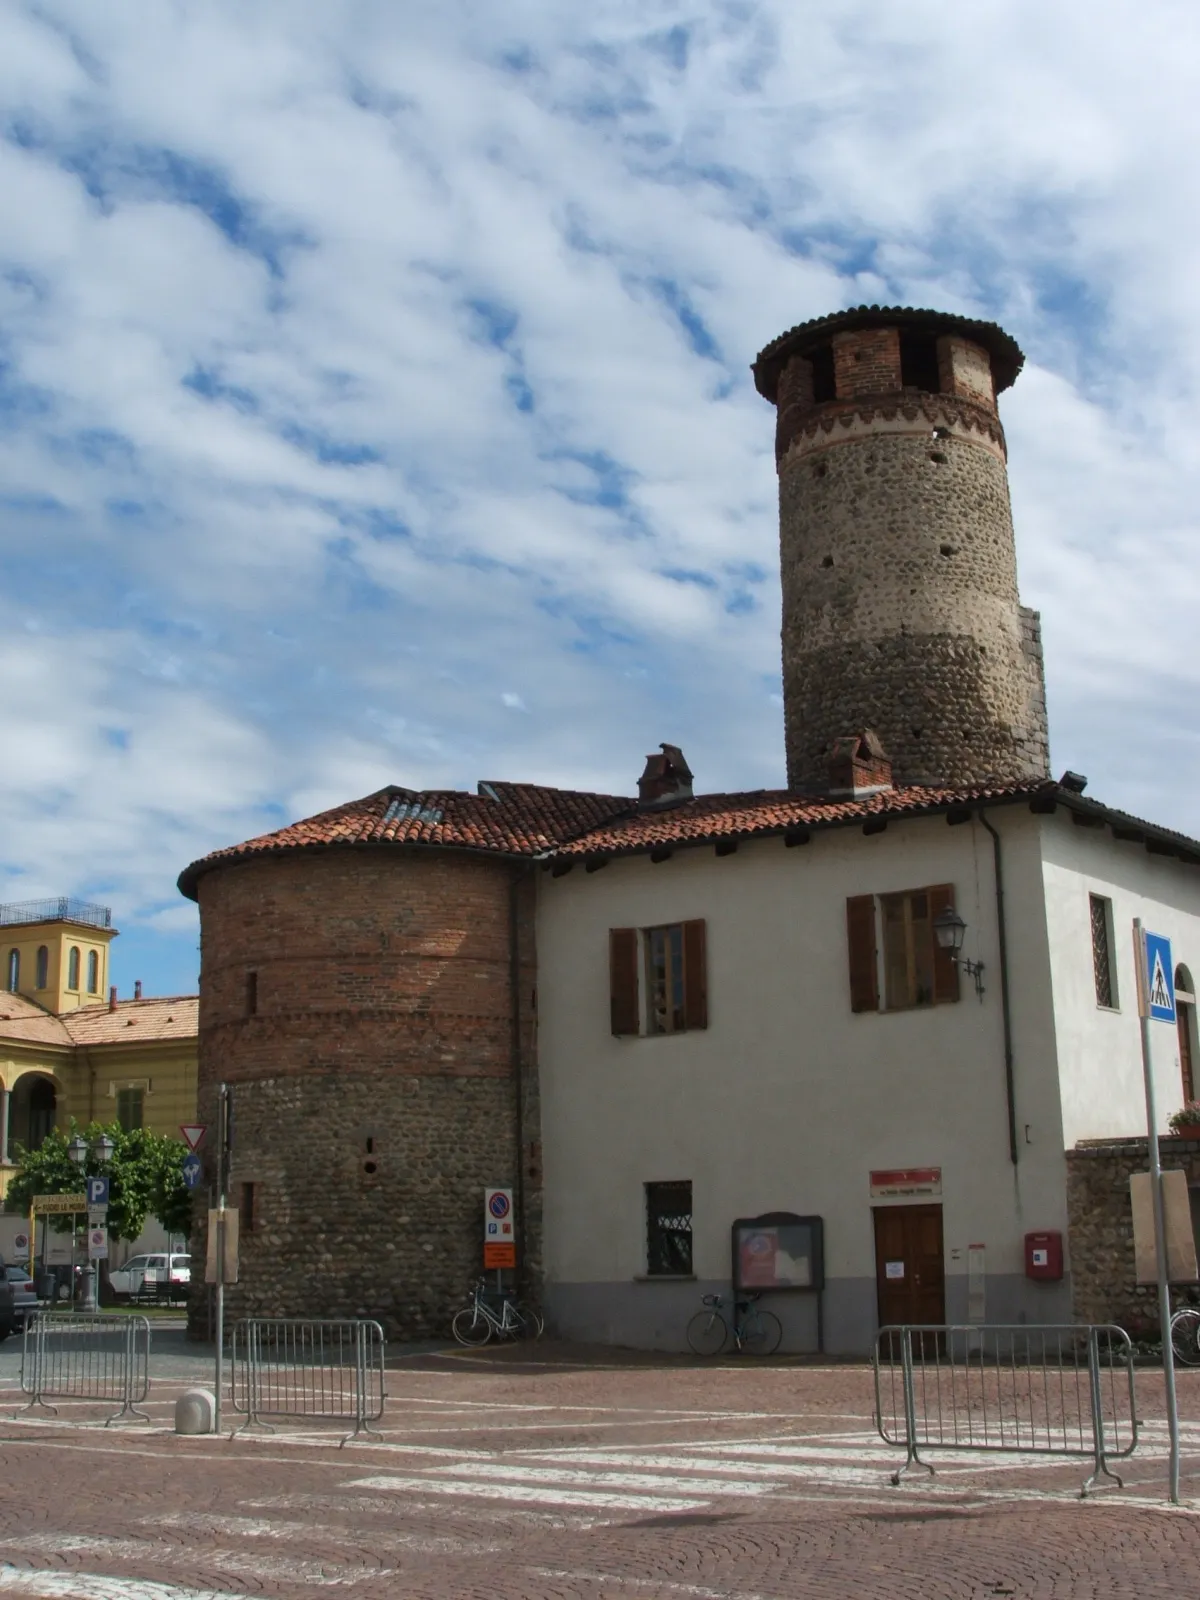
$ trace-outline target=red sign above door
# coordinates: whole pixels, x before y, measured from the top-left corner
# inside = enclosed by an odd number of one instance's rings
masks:
[[[942,1190],[941,1167],[924,1167],[921,1168],[874,1170],[870,1172],[870,1193],[872,1198],[918,1195],[940,1195]]]

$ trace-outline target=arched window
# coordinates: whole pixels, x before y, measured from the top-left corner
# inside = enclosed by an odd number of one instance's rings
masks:
[[[78,990],[80,985],[80,951],[78,947],[71,947],[69,954],[68,967],[68,989],[73,990]]]
[[[1189,1104],[1195,1101],[1197,1086],[1195,1070],[1196,1056],[1196,1018],[1195,993],[1190,973],[1186,966],[1181,965],[1176,968],[1175,977],[1177,1032],[1179,1057],[1184,1103]]]
[[[35,987],[39,990],[45,989],[48,984],[48,964],[49,954],[48,949],[45,945],[38,947],[36,958],[36,976]]]
[[[18,949],[12,949],[9,954],[8,963],[8,989],[14,993],[18,991],[20,979],[20,953]]]
[[[98,993],[99,987],[99,967],[98,952],[93,950],[88,952],[87,967],[87,984],[88,992],[92,994]]]

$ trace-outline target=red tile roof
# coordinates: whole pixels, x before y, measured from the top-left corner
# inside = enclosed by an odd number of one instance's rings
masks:
[[[869,824],[988,804],[1031,802],[1039,809],[1065,808],[1112,827],[1116,838],[1144,844],[1152,851],[1200,864],[1200,842],[1112,809],[1050,779],[958,787],[901,787],[856,798],[839,799],[777,791],[705,795],[658,810],[641,809],[633,799],[519,784],[485,783],[476,795],[458,791],[415,791],[391,787],[234,847],[220,850],[192,863],[179,877],[182,893],[195,899],[197,882],[204,873],[231,862],[301,849],[394,844],[484,851],[511,858],[568,863],[591,856],[606,856],[782,834],[791,830]]]
[[[215,852],[189,865],[180,876],[179,887],[184,894],[195,899],[198,878],[215,867],[257,856],[315,847],[394,844],[457,848],[527,858],[541,854],[635,805],[630,799],[525,784],[481,783],[477,794],[460,791],[414,791],[393,786],[244,843]]]
[[[94,1005],[63,1014],[61,1019],[72,1043],[79,1045],[130,1044],[193,1038],[198,1037],[198,995],[151,997],[118,1002],[114,1011],[106,1004]]]
[[[72,1041],[61,1019],[20,993],[0,992],[0,1039],[16,1043],[35,1044],[47,1044],[70,1049]]]

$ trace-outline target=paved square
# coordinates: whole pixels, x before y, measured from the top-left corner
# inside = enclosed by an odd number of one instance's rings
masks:
[[[24,1411],[7,1352],[0,1387],[0,1431],[7,1489],[0,1507],[0,1592],[76,1600],[203,1600],[210,1596],[302,1597],[328,1587],[357,1600],[441,1600],[445,1597],[791,1600],[943,1600],[1190,1596],[1200,1583],[1200,1372],[1180,1374],[1185,1446],[1184,1507],[1167,1508],[1161,1374],[1137,1373],[1144,1444],[1121,1469],[1127,1484],[1078,1500],[1087,1461],[955,1453],[934,1455],[938,1475],[891,1486],[888,1475],[904,1458],[875,1434],[870,1369],[729,1361],[701,1366],[561,1348],[474,1353],[452,1350],[398,1360],[389,1370],[383,1438],[336,1448],[342,1431],[315,1427],[217,1438],[180,1439],[170,1431],[174,1397],[197,1373],[196,1358],[157,1362],[148,1424],[102,1428],[105,1407],[62,1405],[57,1419]]]

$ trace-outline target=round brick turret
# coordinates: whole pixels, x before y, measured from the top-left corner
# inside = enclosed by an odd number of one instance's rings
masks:
[[[753,366],[757,388],[777,406],[776,452],[779,471],[785,725],[789,788],[818,793],[827,786],[829,754],[844,735],[866,726],[876,731],[900,783],[970,784],[1045,776],[1049,757],[1038,615],[1020,606],[1003,435],[995,395],[1013,382],[1024,360],[1015,342],[997,325],[931,311],[862,306],[799,326],[767,345]]]
[[[213,1131],[203,1148],[206,1184],[214,1180],[218,1084],[232,1085],[235,1116],[228,1203],[241,1209],[241,1281],[227,1292],[229,1315],[379,1317],[391,1337],[443,1336],[481,1266],[483,1190],[488,1184],[513,1185],[521,1195],[519,1102],[536,1137],[536,1085],[530,1071],[534,966],[531,883],[526,866],[501,854],[396,843],[307,846],[303,823],[290,830],[284,846],[225,853],[189,868],[180,885],[200,902],[202,932],[198,1119]],[[522,1270],[531,1287],[538,1276],[536,1184],[526,1180]],[[396,812],[420,819],[422,798],[390,803],[386,793],[357,806],[375,813],[378,834]],[[199,1335],[205,1318],[204,1288],[197,1282],[192,1301],[192,1330]],[[200,1206],[195,1256],[203,1260],[204,1231]]]

